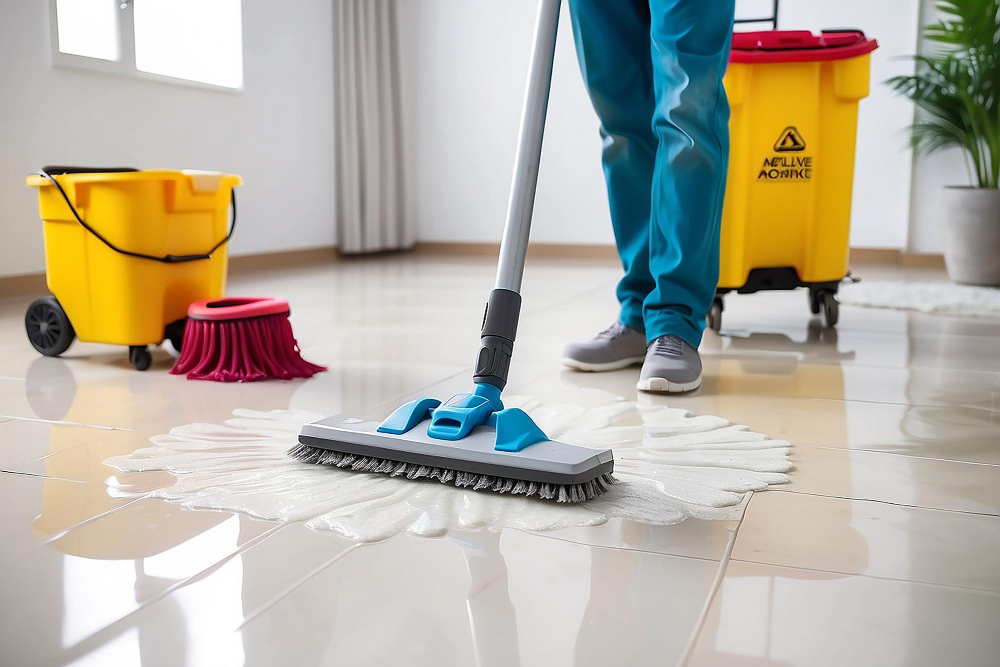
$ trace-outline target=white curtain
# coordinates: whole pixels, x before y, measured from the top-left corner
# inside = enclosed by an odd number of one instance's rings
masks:
[[[396,29],[396,0],[335,0],[336,12],[337,67],[336,103],[337,225],[338,246],[343,253],[364,253],[413,247],[416,231],[405,214],[402,171],[398,53]]]

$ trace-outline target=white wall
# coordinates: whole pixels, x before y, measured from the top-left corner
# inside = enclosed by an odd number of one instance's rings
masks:
[[[499,3],[458,0],[410,0],[400,4],[401,50],[408,199],[421,241],[494,241],[499,239],[505,211],[536,0],[509,0]],[[911,67],[906,61],[892,61],[896,56],[915,52],[919,0],[782,0],[781,28],[859,27],[878,38],[883,47],[873,55],[872,96],[863,101],[859,128],[852,245],[874,247],[905,247],[907,236],[911,155],[899,130],[912,118],[909,103],[892,97],[880,83],[887,77]],[[536,201],[532,240],[567,243],[609,243],[613,242],[601,169],[598,125],[577,67],[567,9],[564,5],[555,62],[551,98]],[[757,15],[770,4],[759,1],[737,0],[739,15]]]
[[[534,0],[508,0],[504,2],[471,2],[467,0],[409,0],[399,3],[407,197],[421,241],[498,241],[503,227],[536,6]],[[532,229],[533,241],[572,243],[613,243],[600,158],[599,129],[577,67],[568,14],[563,8]]]
[[[953,149],[931,155],[917,154],[913,162],[910,230],[907,249],[912,252],[931,253],[940,253],[944,251],[941,226],[943,221],[942,194],[944,185],[971,185],[968,160],[959,149]],[[923,25],[934,23],[942,16],[935,7],[937,0],[922,0],[921,20]],[[922,41],[919,48],[922,53],[930,52],[937,47],[930,42]]]
[[[4,0],[0,9],[0,276],[43,271],[42,229],[38,221],[36,193],[23,185],[26,174],[46,164],[121,165],[148,167],[212,169],[240,173],[246,182],[239,194],[239,226],[230,249],[236,254],[334,244],[333,73],[333,21],[331,0],[299,0],[294,3],[247,0],[243,1],[244,90],[235,94],[51,66],[49,3],[42,0]]]
[[[894,94],[883,83],[891,76],[913,72],[913,63],[907,57],[916,53],[920,0],[782,0],[779,27],[783,29],[808,29],[816,31],[834,27],[857,27],[878,40],[881,47],[872,54],[870,96],[860,102],[852,215],[851,246],[859,247],[906,248],[909,225],[912,153],[907,142],[904,130],[913,119],[912,105],[906,100]]]

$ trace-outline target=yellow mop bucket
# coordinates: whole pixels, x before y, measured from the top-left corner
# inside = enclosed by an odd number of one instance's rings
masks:
[[[724,293],[735,290],[744,293],[773,289],[809,288],[812,313],[823,312],[827,326],[834,326],[838,317],[836,290],[848,271],[848,250],[858,108],[859,100],[869,95],[870,55],[878,43],[855,29],[814,34],[805,30],[735,33],[725,85],[732,110],[730,125],[731,147],[721,234],[720,278],[716,298],[708,317],[709,328],[720,330]]]
[[[41,355],[57,356],[65,351],[77,336],[83,341],[130,346],[130,360],[139,371],[148,368],[152,358],[145,346],[159,343],[168,337],[179,350],[189,303],[224,295],[227,266],[227,244],[236,225],[234,186],[242,184],[240,176],[215,172],[48,167],[27,178],[27,185],[38,188],[40,213],[44,229],[47,285],[53,296],[32,302],[24,318],[29,341]],[[233,215],[231,224],[228,213],[231,206]]]

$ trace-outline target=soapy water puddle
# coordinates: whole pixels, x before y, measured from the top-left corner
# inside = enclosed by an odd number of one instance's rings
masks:
[[[788,441],[773,440],[716,416],[698,415],[661,405],[639,405],[616,396],[611,403],[587,410],[575,405],[543,404],[530,397],[505,397],[507,406],[524,408],[551,438],[577,445],[614,449],[617,483],[607,493],[589,502],[574,505],[463,489],[433,481],[414,481],[302,463],[285,455],[295,443],[301,425],[325,416],[300,410],[262,411],[239,409],[222,425],[199,423],[180,426],[150,439],[152,446],[104,462],[122,472],[164,471],[177,478],[172,485],[155,490],[149,495],[190,508],[237,511],[268,520],[301,521],[314,530],[328,530],[358,542],[377,542],[402,532],[423,536],[441,536],[448,531],[514,528],[542,531],[601,524],[616,517],[654,525],[670,525],[691,517],[706,519],[736,519],[745,493],[788,481],[785,473],[791,469]]]

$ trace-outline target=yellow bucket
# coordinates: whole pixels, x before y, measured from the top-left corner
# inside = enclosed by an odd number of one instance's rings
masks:
[[[52,167],[27,178],[27,185],[38,189],[40,214],[44,229],[47,286],[77,335],[83,341],[142,347],[163,342],[169,325],[183,321],[190,302],[219,297],[224,294],[227,268],[227,243],[231,233],[228,212],[232,203],[235,226],[235,200],[231,190],[243,181],[238,175],[209,172],[157,170],[102,170]],[[40,347],[29,326],[29,336],[38,351],[55,356],[66,349],[60,343],[46,352],[44,335]],[[59,313],[41,312],[40,318],[58,318]],[[30,307],[26,325],[33,314]]]
[[[848,271],[848,249],[858,104],[869,92],[870,54],[878,45],[859,31],[834,31],[815,35],[807,31],[770,31],[734,34],[729,70],[724,80],[732,111],[730,124],[731,148],[721,234],[719,291],[753,292],[762,289],[787,289],[804,286],[833,293]]]

